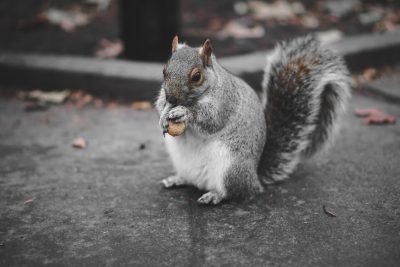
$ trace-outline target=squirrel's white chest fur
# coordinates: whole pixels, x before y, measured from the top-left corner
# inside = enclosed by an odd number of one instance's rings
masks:
[[[178,175],[182,178],[189,184],[191,184],[203,190],[217,190],[220,192],[225,192],[225,187],[223,181],[226,172],[231,164],[231,159],[230,152],[227,146],[220,141],[216,140],[204,140],[187,132],[184,136],[174,137],[167,135],[165,138],[166,146]]]

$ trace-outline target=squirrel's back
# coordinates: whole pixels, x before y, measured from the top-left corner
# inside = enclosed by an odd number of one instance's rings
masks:
[[[279,44],[272,53],[267,56],[267,63],[264,74],[262,99],[267,126],[267,139],[259,166],[259,173],[264,183],[285,179],[294,169],[302,157],[308,157],[313,155],[329,144],[338,128],[340,118],[344,111],[350,94],[350,82],[349,73],[341,57],[324,47],[312,36],[308,36]]]

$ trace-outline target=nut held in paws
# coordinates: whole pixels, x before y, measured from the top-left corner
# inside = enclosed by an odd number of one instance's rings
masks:
[[[169,121],[168,128],[168,134],[175,137],[181,135],[185,131],[186,127],[185,123],[181,122],[179,122]]]

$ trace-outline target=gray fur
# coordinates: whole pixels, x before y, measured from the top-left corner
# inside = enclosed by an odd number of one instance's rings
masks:
[[[348,99],[350,86],[348,72],[341,59],[330,51],[323,49],[315,39],[307,37],[278,45],[274,52],[270,55],[266,68],[263,84],[264,91],[260,101],[252,88],[239,78],[228,72],[218,64],[214,55],[211,56],[211,64],[206,66],[199,55],[200,49],[181,45],[172,55],[166,66],[166,78],[162,85],[156,106],[160,114],[160,126],[165,132],[169,119],[186,123],[188,133],[202,141],[217,140],[224,143],[229,149],[233,161],[224,176],[223,183],[227,193],[211,191],[199,199],[200,203],[217,203],[224,198],[243,196],[250,196],[262,190],[260,181],[264,182],[284,179],[293,171],[301,157],[311,155],[320,150],[331,138]],[[193,87],[188,81],[189,74],[194,67],[200,67],[204,76],[203,84]],[[164,184],[173,185],[175,180],[182,184],[185,177],[175,177],[164,180]]]
[[[344,111],[350,94],[350,80],[348,71],[342,59],[331,51],[322,47],[318,41],[312,36],[308,36],[279,44],[275,49],[274,53],[268,57],[263,84],[263,93],[268,132],[267,139],[259,168],[259,174],[265,183],[286,179],[293,171],[302,157],[310,157],[322,149],[331,142],[340,122],[340,118]]]
[[[206,67],[201,64],[198,49],[185,47],[174,52],[166,67],[167,78],[163,85],[156,106],[161,116],[159,125],[163,128],[167,126],[167,121],[174,109],[182,109],[182,116],[187,124],[188,130],[199,134],[199,138],[203,138],[219,140],[228,146],[234,157],[232,167],[227,173],[224,182],[227,192],[227,197],[251,194],[263,190],[257,176],[257,168],[266,136],[265,120],[261,103],[255,92],[242,80],[234,76],[221,67],[212,55],[212,66]],[[195,65],[204,67],[205,79],[201,88],[188,88],[187,84],[188,74]],[[169,94],[175,94],[181,97],[179,106],[175,106],[165,101]]]

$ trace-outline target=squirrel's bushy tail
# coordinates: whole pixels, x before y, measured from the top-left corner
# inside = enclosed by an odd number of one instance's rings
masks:
[[[292,41],[279,44],[272,53],[267,56],[267,64],[264,75],[262,100],[264,107],[267,125],[267,139],[259,167],[259,172],[262,182],[268,183],[285,179],[290,175],[302,157],[310,157],[330,143],[338,127],[340,118],[344,111],[350,95],[350,78],[349,73],[342,59],[331,51],[322,47],[318,41],[311,35],[304,38],[299,38]]]

